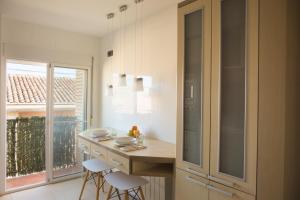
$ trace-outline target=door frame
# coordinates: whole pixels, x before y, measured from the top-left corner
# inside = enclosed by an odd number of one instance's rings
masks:
[[[48,172],[45,182],[32,185],[25,186],[19,187],[15,189],[6,190],[6,146],[7,148],[6,139],[6,127],[7,129],[6,123],[2,122],[6,122],[7,118],[6,107],[6,91],[7,93],[6,87],[7,75],[6,77],[7,67],[7,62],[11,60],[22,61],[41,63],[47,64],[47,62],[41,60],[35,59],[28,59],[16,58],[3,55],[1,57],[0,82],[0,116],[1,123],[0,128],[0,133],[4,133],[5,134],[0,134],[0,162],[4,161],[4,165],[0,165],[0,196],[3,195],[11,193],[25,190],[40,186],[47,185],[48,183]],[[45,153],[47,153],[46,150],[48,149],[47,144],[47,135],[45,138]],[[47,130],[47,122],[45,126],[46,132]],[[46,155],[45,162],[47,162],[47,157]],[[47,66],[47,74],[48,72],[48,64]],[[46,121],[48,120],[46,115]],[[47,109],[47,105],[46,103],[46,107]],[[47,86],[48,88],[48,83]]]
[[[49,98],[46,104],[46,126],[45,149],[46,154],[45,159],[47,178],[44,183],[33,185],[26,186],[18,188],[11,190],[6,190],[6,134],[0,134],[0,161],[4,161],[5,165],[0,165],[0,195],[8,194],[14,192],[20,191],[53,183],[75,178],[80,176],[80,173],[78,174],[66,176],[54,179],[52,171],[53,153],[50,153],[52,149],[50,145],[52,140],[51,141],[52,134],[50,134],[52,121],[51,119],[52,115],[50,110],[53,103],[51,97],[52,95],[51,81],[53,66],[69,68],[87,70],[87,84],[86,99],[87,107],[86,105],[87,128],[91,127],[91,97],[92,76],[91,72],[92,70],[92,66],[82,66],[69,64],[55,63],[54,62],[36,59],[26,59],[15,57],[9,57],[1,54],[0,73],[0,119],[2,123],[0,125],[0,133],[6,133],[6,122],[6,113],[6,72],[7,68],[6,63],[10,60],[28,61],[32,62],[43,63],[47,64],[47,88],[51,88],[47,90],[47,98]]]
[[[0,125],[0,133],[5,133],[6,131],[6,123],[2,123],[6,121],[6,116],[5,112],[6,108],[6,95],[3,94],[6,94],[6,58],[2,55],[0,55],[1,57],[0,62],[1,60],[0,67],[1,67],[0,72],[0,121],[2,122]],[[0,196],[4,194],[5,194],[6,171],[6,164],[4,165],[0,165]],[[6,160],[6,134],[0,134],[0,161],[5,160]],[[2,44],[1,47],[2,49]]]
[[[48,181],[49,183],[53,183],[67,180],[75,178],[81,176],[81,174],[79,173],[58,177],[54,178],[53,173],[53,129],[52,131],[53,123],[53,112],[54,104],[52,96],[53,98],[54,86],[53,88],[54,71],[55,67],[71,69],[86,70],[87,72],[87,85],[85,97],[86,99],[86,111],[87,129],[91,127],[91,93],[91,88],[92,82],[91,78],[92,76],[91,71],[92,67],[90,66],[85,66],[73,65],[58,63],[50,63],[49,66],[49,71],[48,75],[49,77],[48,81],[49,87],[48,93],[47,93],[49,101],[46,101],[50,104],[46,106],[48,110],[47,113],[49,121],[48,122],[48,129],[49,127],[48,134],[49,134],[47,143],[48,149],[47,153],[50,155],[46,156],[49,159],[46,162],[46,167],[48,174]]]

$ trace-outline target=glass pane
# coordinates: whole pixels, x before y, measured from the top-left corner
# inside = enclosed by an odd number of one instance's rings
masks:
[[[47,176],[45,164],[45,147],[46,125],[47,80],[47,63],[38,63],[23,61],[9,60],[7,63],[7,72],[6,87],[7,91],[6,106],[6,119],[7,117],[6,135],[6,190],[13,190],[47,182]]]
[[[245,51],[245,28],[246,0],[223,0],[221,4],[221,107],[220,142],[220,171],[227,174],[240,178],[244,178],[244,138],[245,134],[244,130],[245,126]]]
[[[87,128],[87,116],[86,112],[87,106],[87,71],[85,70],[57,67],[56,67],[54,69],[53,81],[54,89],[53,99],[54,103],[53,124],[53,163],[54,177],[59,177],[81,172],[81,154],[78,147],[76,149],[76,135]]]
[[[202,24],[203,14],[202,9],[185,16],[185,56],[184,79],[184,139],[183,160],[192,163],[199,165],[202,165],[202,157],[201,153],[202,149],[202,125],[201,121],[202,115],[202,44],[203,40],[202,29]]]

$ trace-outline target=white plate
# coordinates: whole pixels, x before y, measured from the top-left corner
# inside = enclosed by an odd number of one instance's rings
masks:
[[[88,131],[90,134],[90,136],[95,138],[98,137],[104,137],[108,135],[110,133],[105,129],[97,128],[99,129],[91,129]]]
[[[128,145],[132,144],[136,142],[136,138],[131,137],[127,136],[125,137],[119,137],[115,139],[116,144],[121,145]]]

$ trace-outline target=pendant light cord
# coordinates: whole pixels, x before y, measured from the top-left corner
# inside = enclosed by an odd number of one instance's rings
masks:
[[[141,41],[141,62],[140,60],[141,64],[141,70],[140,70],[142,74],[143,68],[143,21],[142,23],[143,17],[143,0],[142,0],[141,5],[141,9],[140,18],[141,16],[140,20],[141,32],[141,39],[140,37]]]
[[[121,67],[122,63],[122,54],[121,56],[122,52],[122,12],[120,12],[120,21],[119,19],[120,26],[119,24],[120,28],[120,37],[119,46],[120,44],[119,49],[119,58],[120,56],[119,61],[119,63],[120,67],[119,65],[120,74],[122,74],[122,65]]]
[[[134,42],[135,46],[135,62],[134,67],[135,65],[134,72],[136,77],[137,75],[137,37],[138,21],[138,3],[136,3],[135,18],[135,36],[134,40],[135,38],[135,44]]]
[[[125,46],[126,48],[126,43],[125,38],[126,40],[126,34],[125,27],[127,15],[127,10],[123,11],[124,13],[124,17],[123,21],[124,19],[123,25],[123,29],[122,27],[123,31],[123,72],[125,75],[126,71],[125,73],[126,58],[125,53],[126,49]]]

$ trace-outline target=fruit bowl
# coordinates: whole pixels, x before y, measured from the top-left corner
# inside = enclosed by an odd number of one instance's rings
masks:
[[[138,128],[138,126],[132,126],[131,130],[129,130],[128,135],[128,136],[136,138],[138,138],[141,134]]]
[[[119,137],[115,139],[115,142],[119,145],[128,145],[132,144],[136,142],[136,138],[131,137],[127,136],[123,136],[125,137]]]

